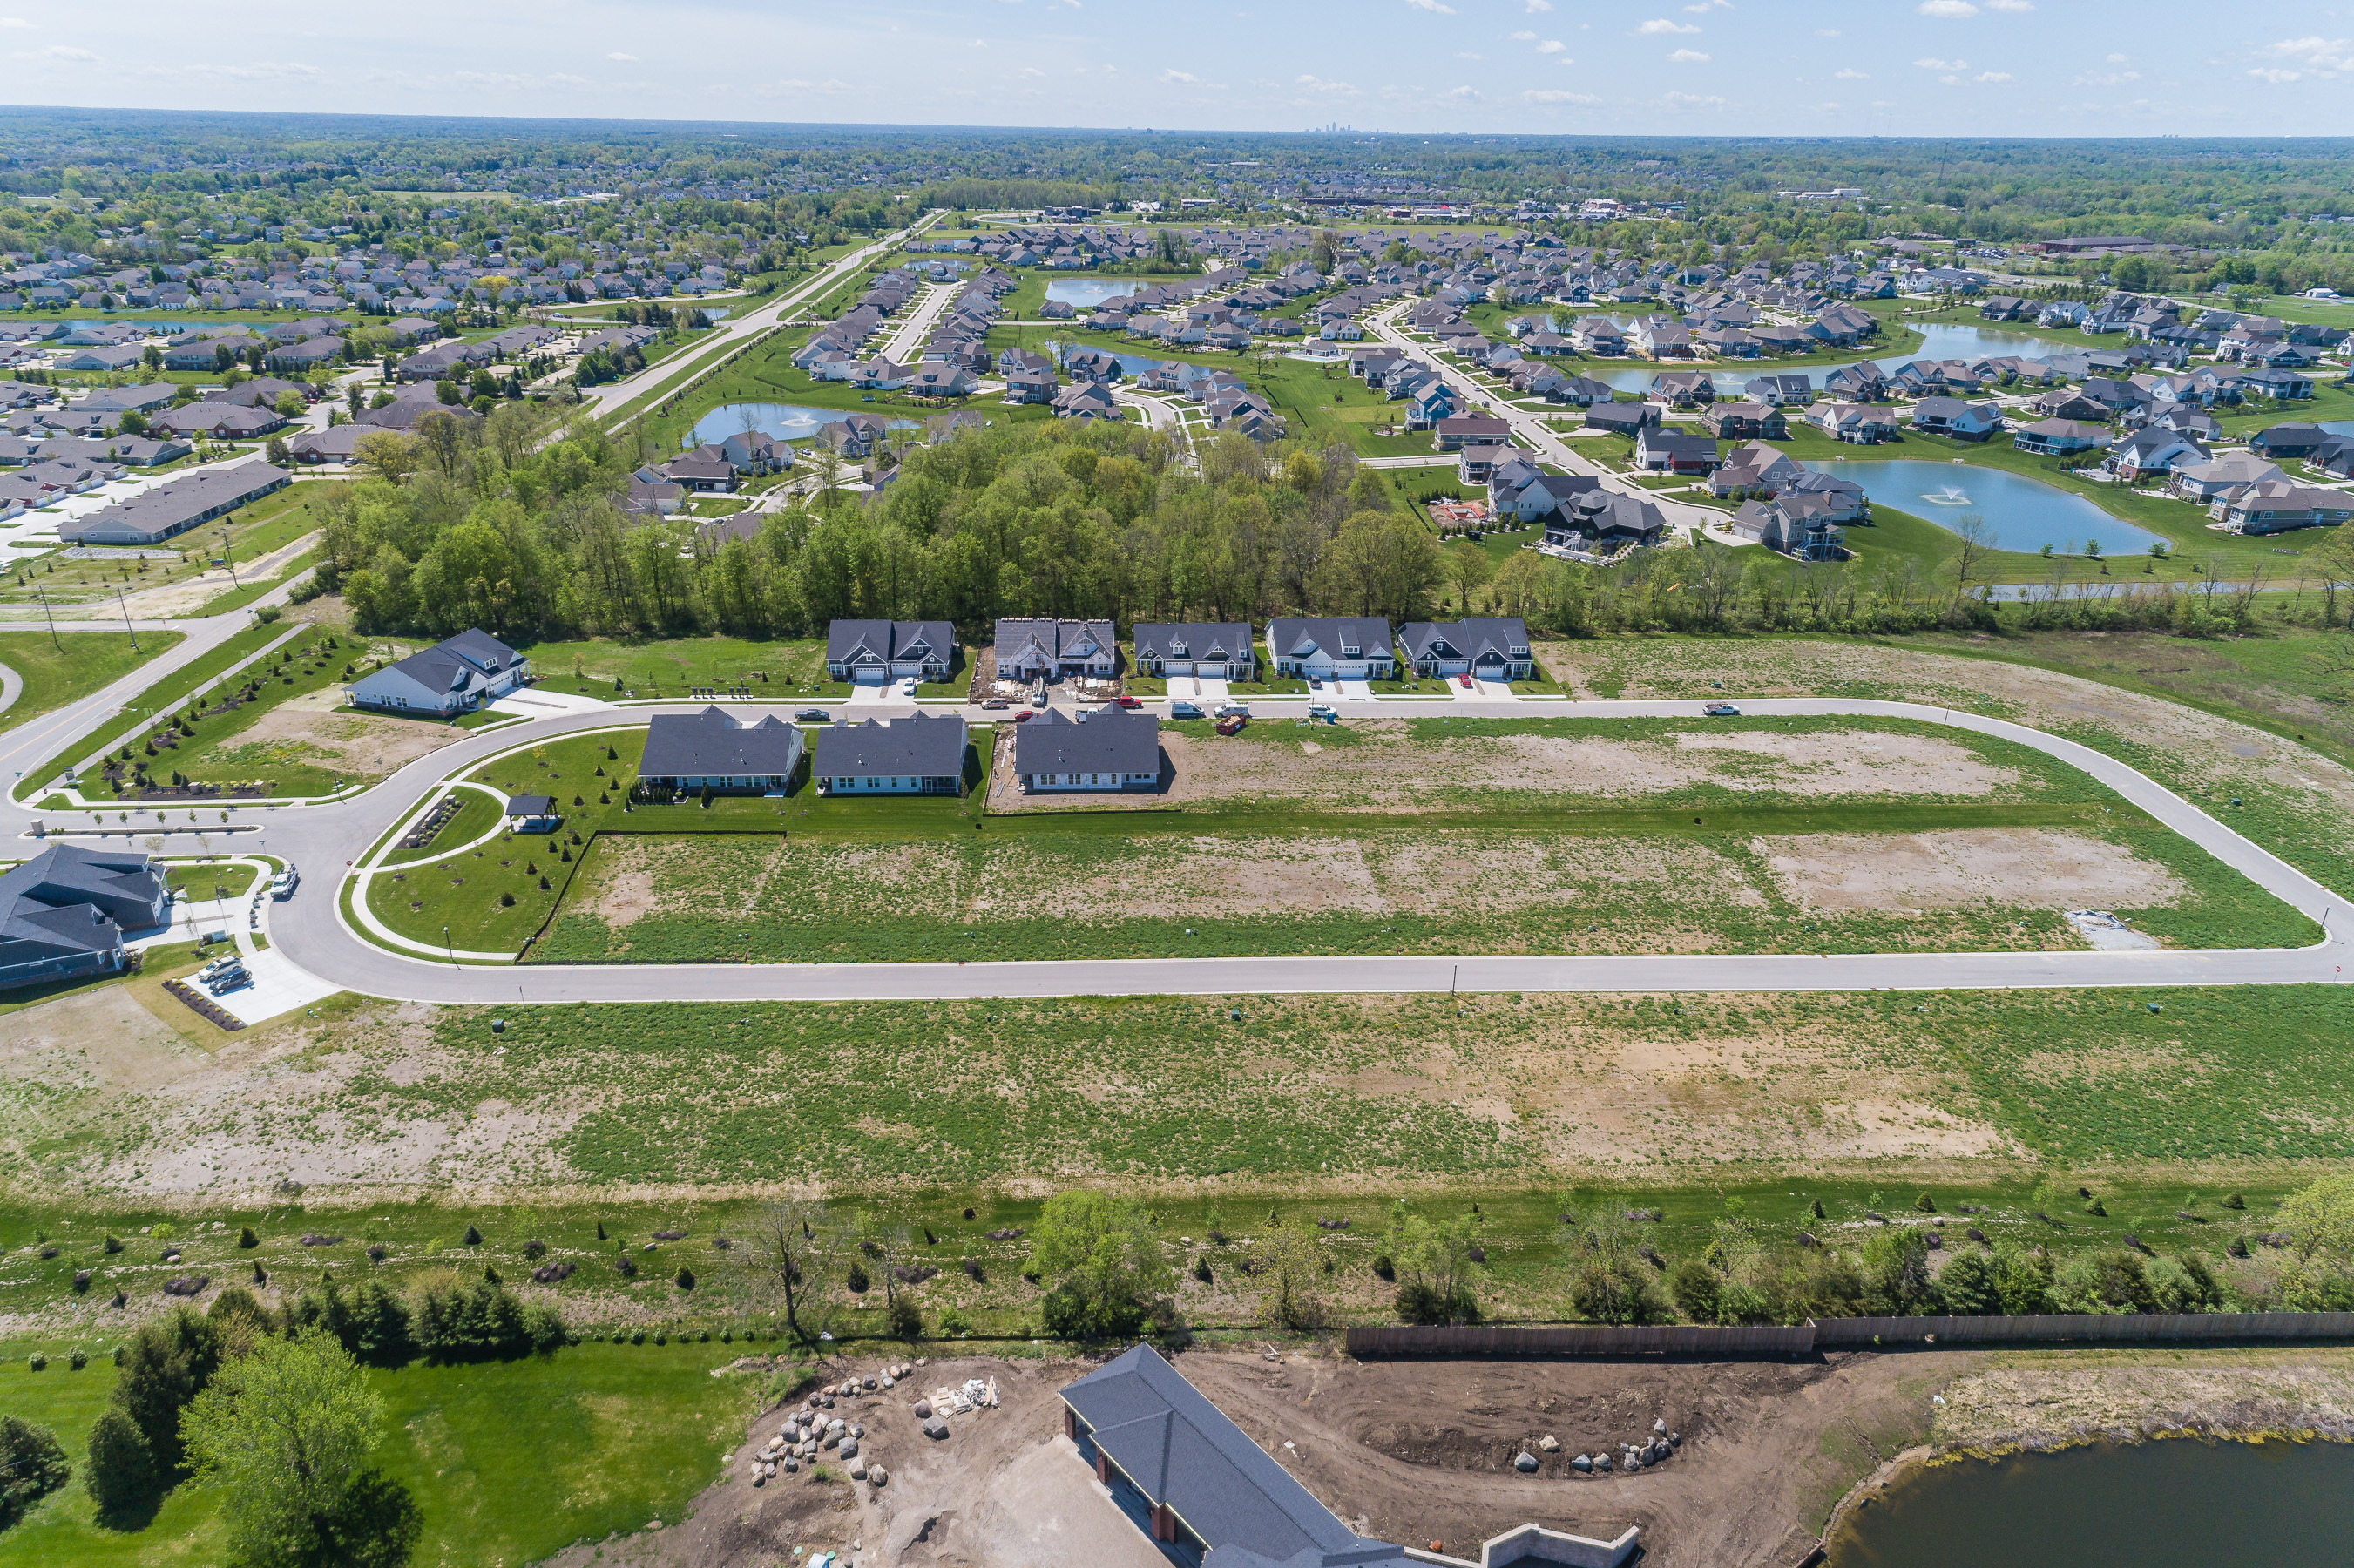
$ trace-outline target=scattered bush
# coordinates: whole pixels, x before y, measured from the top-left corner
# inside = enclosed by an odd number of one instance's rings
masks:
[[[45,1353],[35,1351],[27,1356],[27,1364],[29,1371],[37,1372],[45,1370],[48,1364],[48,1359]]]
[[[90,1357],[86,1350],[78,1347],[69,1354],[69,1369],[76,1372],[86,1369]]]
[[[695,1287],[695,1277],[690,1269],[683,1266],[677,1271],[673,1282],[677,1288],[684,1291],[692,1291]]]
[[[1385,1253],[1376,1255],[1372,1263],[1372,1271],[1378,1277],[1385,1281],[1394,1282],[1395,1277],[1395,1267],[1394,1260]]]
[[[46,1497],[62,1488],[70,1477],[70,1467],[53,1431],[11,1416],[0,1417],[0,1531],[9,1528]]]
[[[260,1246],[260,1238],[250,1226],[242,1226],[240,1230],[237,1245],[239,1249],[249,1250]]]
[[[845,1283],[848,1289],[854,1294],[863,1294],[870,1288],[871,1281],[859,1262],[854,1258],[850,1266]]]
[[[920,1308],[912,1295],[904,1292],[896,1294],[886,1310],[886,1330],[892,1337],[910,1341],[922,1338],[924,1331],[924,1321]]]
[[[474,1246],[482,1244],[482,1238],[478,1229],[473,1224],[469,1224],[461,1238],[461,1244],[468,1246]]]

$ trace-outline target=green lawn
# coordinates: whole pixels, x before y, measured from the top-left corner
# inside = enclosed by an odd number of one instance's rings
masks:
[[[251,578],[208,599],[196,612],[199,616],[210,616],[248,606],[314,565],[316,550],[305,552],[287,563],[283,570],[273,576]]]
[[[685,696],[692,690],[748,688],[762,697],[847,696],[848,685],[827,681],[822,639],[758,641],[722,636],[647,641],[589,639],[518,643],[519,650],[531,659],[535,685],[553,691],[614,700],[630,692],[642,698]]]
[[[239,631],[217,648],[175,673],[159,689],[148,694],[158,712],[183,705],[192,695],[205,691],[235,663],[298,629],[281,624],[267,626],[255,625]],[[96,748],[92,738],[85,738],[37,768],[27,768],[24,779],[33,787],[44,786]]]
[[[52,637],[48,631],[0,631],[0,662],[18,675],[24,684],[15,702],[0,715],[0,734],[12,730],[42,715],[89,695],[176,645],[185,634],[166,631],[143,633],[68,630]]]
[[[457,858],[380,874],[370,884],[371,906],[390,928],[421,942],[478,951],[515,951],[548,918],[588,845],[599,832],[641,837],[717,834],[751,846],[774,846],[783,835],[822,841],[948,837],[968,827],[978,805],[958,797],[851,800],[818,795],[803,777],[785,798],[717,796],[711,804],[628,804],[627,794],[647,736],[642,724],[588,736],[573,736],[494,759],[467,776],[507,792],[554,795],[566,820],[557,836],[508,835]],[[440,836],[423,861],[468,842],[464,813]],[[491,824],[482,811],[475,813],[476,832]]]
[[[692,1498],[718,1477],[720,1458],[741,1440],[756,1392],[746,1380],[708,1375],[739,1351],[716,1342],[633,1346],[588,1343],[516,1361],[369,1372],[387,1407],[387,1435],[371,1459],[409,1487],[420,1504],[426,1530],[413,1563],[466,1568],[522,1568],[577,1542],[642,1530],[652,1519],[677,1523]],[[146,1528],[124,1532],[98,1527],[80,1475],[90,1426],[106,1405],[116,1371],[103,1357],[73,1372],[58,1345],[48,1371],[29,1372],[25,1358],[33,1342],[16,1342],[0,1366],[0,1410],[52,1428],[78,1468],[75,1479],[0,1538],[0,1564],[140,1565],[217,1561],[225,1544],[215,1496],[197,1487],[177,1488]]]
[[[319,747],[294,737],[249,742],[241,738],[276,709],[288,702],[341,689],[358,651],[345,634],[324,628],[301,631],[240,674],[233,690],[205,689],[216,675],[179,683],[180,693],[202,693],[158,714],[181,720],[176,736],[164,725],[148,733],[156,751],[151,758],[143,746],[134,746],[127,761],[116,751],[118,763],[143,765],[160,785],[178,771],[193,783],[218,785],[226,790],[258,782],[272,795],[318,795],[362,775]],[[262,646],[286,629],[263,625],[239,635]],[[81,780],[85,793],[98,799],[106,788],[94,768]],[[351,723],[322,711],[317,722],[322,726]],[[198,707],[191,720],[186,704]]]

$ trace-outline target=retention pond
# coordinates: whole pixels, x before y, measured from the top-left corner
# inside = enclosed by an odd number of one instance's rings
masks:
[[[2347,1562],[2354,1533],[2354,1446],[2325,1442],[2247,1444],[2169,1440],[2130,1446],[2103,1445],[1937,1466],[1911,1473],[1868,1505],[1852,1510],[1830,1545],[1829,1568],[2218,1568],[2221,1564],[2315,1564]]]

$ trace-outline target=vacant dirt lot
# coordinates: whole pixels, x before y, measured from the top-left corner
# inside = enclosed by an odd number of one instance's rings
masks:
[[[1531,1520],[1599,1537],[1640,1525],[1646,1563],[1668,1568],[1782,1568],[1803,1558],[1833,1502],[1854,1482],[1925,1433],[1929,1398],[1971,1364],[1965,1353],[1845,1357],[1825,1364],[1682,1363],[1352,1362],[1335,1356],[1189,1351],[1177,1367],[1338,1517],[1363,1534],[1476,1558],[1481,1540]],[[902,1388],[843,1403],[832,1413],[867,1426],[862,1453],[890,1471],[884,1489],[790,1476],[756,1489],[738,1473],[703,1494],[682,1526],[559,1555],[560,1568],[614,1562],[633,1568],[766,1568],[793,1550],[856,1549],[861,1563],[956,1565],[960,1568],[1158,1568],[1165,1562],[1102,1491],[1061,1431],[1059,1388],[1087,1370],[1074,1362],[975,1360],[936,1362]],[[953,1419],[947,1442],[925,1440],[909,1409],[917,1393],[968,1377],[996,1378],[1002,1408]],[[1661,1418],[1683,1438],[1672,1460],[1634,1475],[1578,1476],[1567,1459],[1646,1437]],[[1512,1457],[1550,1433],[1563,1445],[1535,1476],[1516,1473]],[[747,1447],[763,1444],[780,1418],[755,1420]]]
[[[1434,810],[1494,795],[1585,796],[1606,801],[1671,794],[1698,786],[1808,797],[1843,796],[1980,798],[2000,794],[2017,782],[2017,775],[1956,740],[1858,727],[1828,732],[1696,731],[1659,737],[1564,736],[1536,734],[1435,736],[1403,719],[1353,719],[1341,730],[1270,721],[1229,739],[1163,731],[1164,790],[1117,796],[1023,796],[1002,756],[991,802],[992,811],[1240,801],[1309,801],[1327,811]]]
[[[1988,903],[2065,910],[2090,906],[2139,908],[2174,903],[2186,890],[2171,872],[2121,847],[2077,833],[2052,831],[1983,829],[1895,835],[1855,834],[1759,838],[1752,842],[1788,898],[1809,908],[1847,910],[1930,909]]]
[[[343,702],[339,686],[297,696],[276,707],[228,743],[228,747],[283,746],[298,748],[292,755],[333,762],[356,778],[387,777],[408,762],[464,738],[468,732],[454,726],[362,715],[333,713]]]

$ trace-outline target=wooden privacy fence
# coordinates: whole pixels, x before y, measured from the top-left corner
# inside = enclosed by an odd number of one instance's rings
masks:
[[[1802,1325],[1735,1327],[1679,1326],[1444,1327],[1356,1326],[1346,1330],[1347,1351],[1358,1359],[1401,1358],[1679,1355],[1727,1359],[1801,1355],[1835,1349],[2007,1343],[2271,1342],[2354,1340],[2354,1312],[2273,1313],[2248,1313],[1860,1318],[1811,1320]]]

